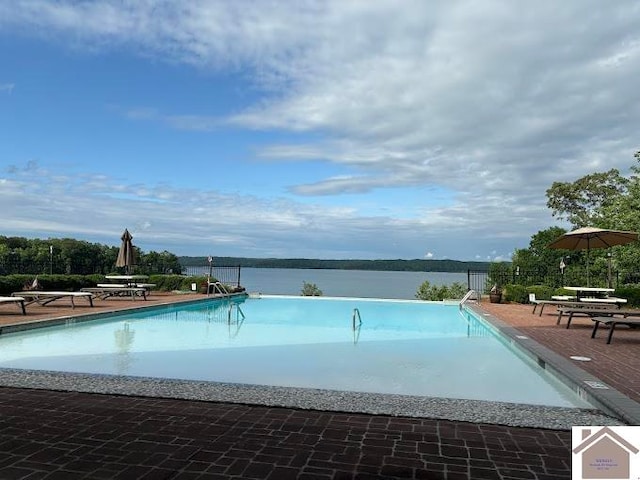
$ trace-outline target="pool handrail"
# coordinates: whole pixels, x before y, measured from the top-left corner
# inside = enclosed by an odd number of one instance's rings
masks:
[[[231,295],[231,294],[225,285],[218,281],[214,281],[216,282],[208,282],[207,289],[207,295],[209,295],[211,290],[211,287],[213,287],[213,291],[212,293],[216,294],[216,293],[224,296],[228,296]]]
[[[362,323],[360,312],[358,308],[354,308],[352,318],[352,328],[355,332],[356,328],[356,318],[357,316],[359,322],[358,324],[358,328]]]
[[[477,301],[478,297],[476,291],[472,289],[470,289],[463,297],[460,301],[459,306],[461,310],[463,305],[466,301],[473,299],[472,298]]]

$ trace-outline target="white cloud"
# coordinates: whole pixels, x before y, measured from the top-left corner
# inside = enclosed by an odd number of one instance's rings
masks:
[[[341,171],[290,186],[289,193],[304,197],[305,203],[244,197],[230,198],[214,192],[190,192],[189,222],[202,238],[246,245],[249,231],[276,245],[285,229],[295,242],[300,228],[318,240],[308,248],[338,239],[332,229],[339,228],[356,243],[371,244],[369,235],[403,235],[404,242],[424,242],[425,230],[435,237],[455,233],[481,243],[487,239],[522,240],[553,222],[545,206],[545,190],[556,180],[571,180],[588,173],[615,167],[625,171],[638,147],[637,126],[640,122],[640,30],[640,7],[637,2],[584,0],[516,2],[506,0],[460,1],[378,0],[374,2],[250,1],[73,1],[18,0],[0,2],[0,28],[27,31],[58,43],[100,52],[124,48],[140,55],[210,71],[232,72],[249,79],[263,97],[241,111],[220,116],[182,112],[162,112],[152,106],[127,106],[120,111],[131,120],[160,122],[174,129],[209,132],[228,125],[247,130],[275,130],[302,135],[320,133],[311,140],[261,145],[256,154],[262,161],[326,161]],[[167,187],[120,185],[107,178],[93,177],[78,183],[52,177],[52,191],[103,194],[116,190],[109,231],[124,210],[125,199],[135,198],[139,208],[133,210],[149,235],[162,236],[185,220],[184,206],[173,202],[186,193]],[[415,208],[422,214],[410,219],[359,216],[357,211],[308,205],[309,199],[325,196],[355,195],[407,187],[441,188],[454,192],[450,204]],[[204,201],[215,201],[224,206],[248,205],[232,224],[223,218],[211,219],[197,207]],[[158,218],[151,207],[162,202],[166,218]],[[71,219],[60,209],[59,228]],[[506,258],[511,252],[493,252],[488,258]],[[26,187],[12,179],[7,191]],[[13,84],[4,84],[0,90],[11,92]],[[170,238],[184,240],[177,231]]]
[[[16,84],[10,83],[6,83],[4,84],[0,84],[0,93],[4,92],[10,94],[13,92],[15,85]]]
[[[72,236],[108,244],[117,243],[122,228],[128,227],[136,239],[136,244],[145,250],[167,250],[182,254],[196,254],[222,248],[226,254],[265,257],[276,256],[289,257],[295,249],[296,255],[311,257],[343,258],[398,258],[398,251],[408,252],[402,257],[419,258],[425,254],[418,252],[425,243],[437,247],[439,252],[454,252],[456,243],[466,245],[468,232],[477,232],[472,244],[476,246],[494,242],[493,236],[483,236],[483,222],[462,228],[453,217],[399,218],[378,215],[364,216],[354,209],[342,206],[329,207],[280,199],[263,199],[244,194],[230,195],[213,190],[207,191],[180,188],[164,185],[127,184],[103,175],[95,175],[80,171],[70,171],[67,176],[55,174],[59,166],[46,166],[32,160],[25,165],[10,166],[0,180],[0,201],[11,214],[4,217],[5,232],[31,237]],[[459,228],[459,240],[446,239]]]

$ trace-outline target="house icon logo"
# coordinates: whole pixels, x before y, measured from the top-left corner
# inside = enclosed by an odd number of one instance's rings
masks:
[[[635,446],[640,444],[640,427],[631,426],[613,427],[592,427],[572,427],[572,480],[600,479],[617,480],[640,480],[640,459],[638,455],[639,449]]]

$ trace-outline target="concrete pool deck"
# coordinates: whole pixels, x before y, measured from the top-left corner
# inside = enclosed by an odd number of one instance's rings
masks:
[[[83,393],[48,390],[38,389],[0,387],[0,478],[398,478],[512,478],[557,479],[570,477],[570,430],[547,428],[527,428],[449,420],[245,405],[233,403]],[[481,303],[480,308],[560,354],[590,356],[593,360],[579,366],[637,401],[640,370],[637,357],[638,333],[620,330],[609,346],[603,338],[590,340],[589,319],[576,319],[569,330],[556,325],[553,309],[541,317],[532,314],[530,306]],[[195,295],[171,296],[153,294],[147,302],[115,299],[97,303],[95,307],[33,306],[25,317],[5,306],[0,311],[0,325],[10,323],[192,299]]]

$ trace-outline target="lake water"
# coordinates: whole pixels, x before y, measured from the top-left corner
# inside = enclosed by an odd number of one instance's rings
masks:
[[[304,282],[315,284],[322,291],[324,296],[403,299],[415,299],[415,295],[420,285],[425,281],[429,281],[431,285],[449,285],[455,282],[467,285],[467,273],[431,272],[366,271],[353,270],[313,269],[241,268],[241,285],[245,287],[249,293],[257,292],[265,294],[280,295],[300,295]]]

